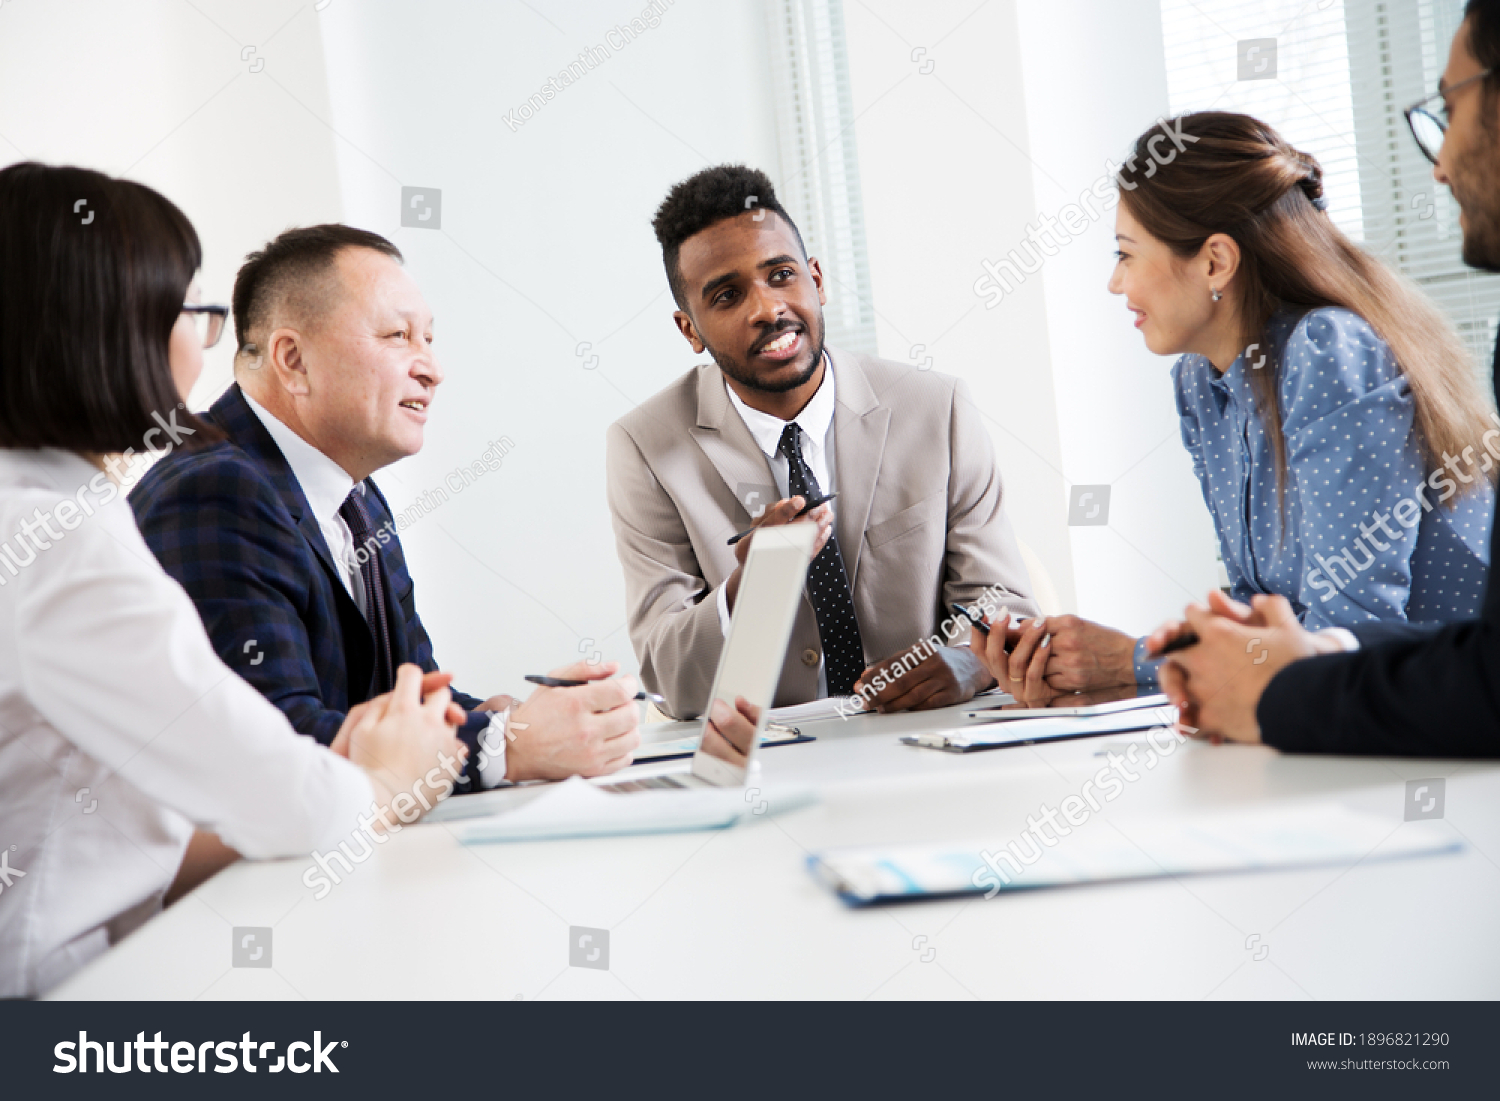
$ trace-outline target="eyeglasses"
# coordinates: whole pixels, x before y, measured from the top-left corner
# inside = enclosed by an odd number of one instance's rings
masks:
[[[1448,98],[1458,90],[1491,74],[1491,68],[1481,72],[1429,96],[1406,108],[1404,114],[1416,142],[1424,155],[1435,165],[1438,161],[1447,128]]]
[[[205,349],[213,347],[222,336],[229,311],[228,307],[221,305],[204,305],[188,303],[183,306],[182,311],[193,318],[198,334]]]

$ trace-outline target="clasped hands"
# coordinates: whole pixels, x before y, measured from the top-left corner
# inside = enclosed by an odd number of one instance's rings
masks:
[[[1189,604],[1182,619],[1171,621],[1156,629],[1146,640],[1146,655],[1156,659],[1169,642],[1191,630],[1199,641],[1167,656],[1157,672],[1161,690],[1179,710],[1179,729],[1185,734],[1216,743],[1227,741],[1259,743],[1261,739],[1255,708],[1272,677],[1294,660],[1343,649],[1334,637],[1305,630],[1284,596],[1255,595],[1248,606],[1214,590],[1203,604]],[[970,646],[1005,689],[1027,706],[1046,706],[1059,697],[1112,685],[1134,684],[1134,637],[1071,615],[1060,615],[993,627],[987,636],[974,631]]]

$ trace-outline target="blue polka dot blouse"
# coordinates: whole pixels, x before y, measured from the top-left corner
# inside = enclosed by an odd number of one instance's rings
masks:
[[[1308,630],[1385,620],[1439,623],[1478,617],[1485,588],[1494,495],[1487,477],[1500,453],[1500,431],[1487,434],[1494,456],[1479,438],[1460,455],[1430,463],[1421,451],[1411,392],[1388,347],[1363,318],[1345,309],[1322,308],[1303,313],[1280,311],[1267,327],[1266,346],[1241,355],[1221,376],[1203,355],[1183,355],[1172,368],[1181,433],[1214,521],[1233,597],[1244,602],[1254,593],[1285,595]],[[1255,407],[1252,373],[1280,360],[1278,392],[1287,465],[1284,513],[1278,503],[1272,446]],[[1138,678],[1146,682],[1155,678],[1141,639],[1136,652]]]
[[[1288,598],[1309,630],[1391,619],[1438,623],[1478,617],[1485,586],[1493,496],[1488,477],[1495,460],[1479,438],[1461,455],[1429,463],[1421,452],[1411,392],[1388,347],[1362,317],[1341,308],[1322,308],[1302,314],[1279,312],[1268,327],[1269,355],[1242,355],[1221,376],[1202,355],[1185,355],[1172,368],[1182,435],[1217,530],[1234,598],[1244,600],[1254,593],[1278,593]],[[1253,404],[1252,372],[1280,358],[1279,393],[1287,468],[1283,535],[1270,442]],[[1500,455],[1500,433],[1489,440]]]

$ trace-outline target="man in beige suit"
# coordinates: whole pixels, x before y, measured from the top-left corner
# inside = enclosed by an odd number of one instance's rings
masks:
[[[823,277],[764,173],[741,166],[717,166],[674,186],[653,221],[678,309],[673,318],[696,353],[710,352],[715,363],[698,366],[610,427],[607,456],[609,502],[626,581],[630,633],[645,684],[666,697],[670,712],[684,718],[699,714],[706,704],[752,535],[732,547],[727,540],[741,529],[792,522],[809,501],[836,489],[838,498],[806,513],[820,528],[809,578],[776,694],[777,707],[827,696],[859,695],[863,706],[884,711],[947,706],[995,684],[967,646],[950,644],[968,633],[948,612],[948,602],[1034,615],[1028,578],[1006,515],[991,443],[962,382],[942,375],[824,346]]]

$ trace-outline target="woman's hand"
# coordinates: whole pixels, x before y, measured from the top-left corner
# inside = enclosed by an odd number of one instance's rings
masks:
[[[454,729],[463,719],[463,710],[453,705],[446,685],[452,675],[440,672],[424,676],[418,665],[404,664],[398,670],[393,691],[352,709],[330,748],[366,770],[379,805],[387,805],[401,792],[411,793],[418,784],[428,787],[431,803],[447,794],[467,755],[467,747],[454,736]],[[428,779],[434,771],[447,776],[446,791],[444,781]]]
[[[389,694],[355,706],[349,710],[339,732],[329,747],[334,753],[349,758],[349,734],[359,722],[360,718],[371,706],[389,698]],[[423,698],[441,688],[448,688],[453,678],[453,673],[437,671],[423,674],[420,691]],[[459,705],[450,702],[448,706],[448,722],[453,726],[462,725],[467,715]],[[504,707],[491,706],[511,698],[497,696],[486,702],[477,710],[500,710]]]

